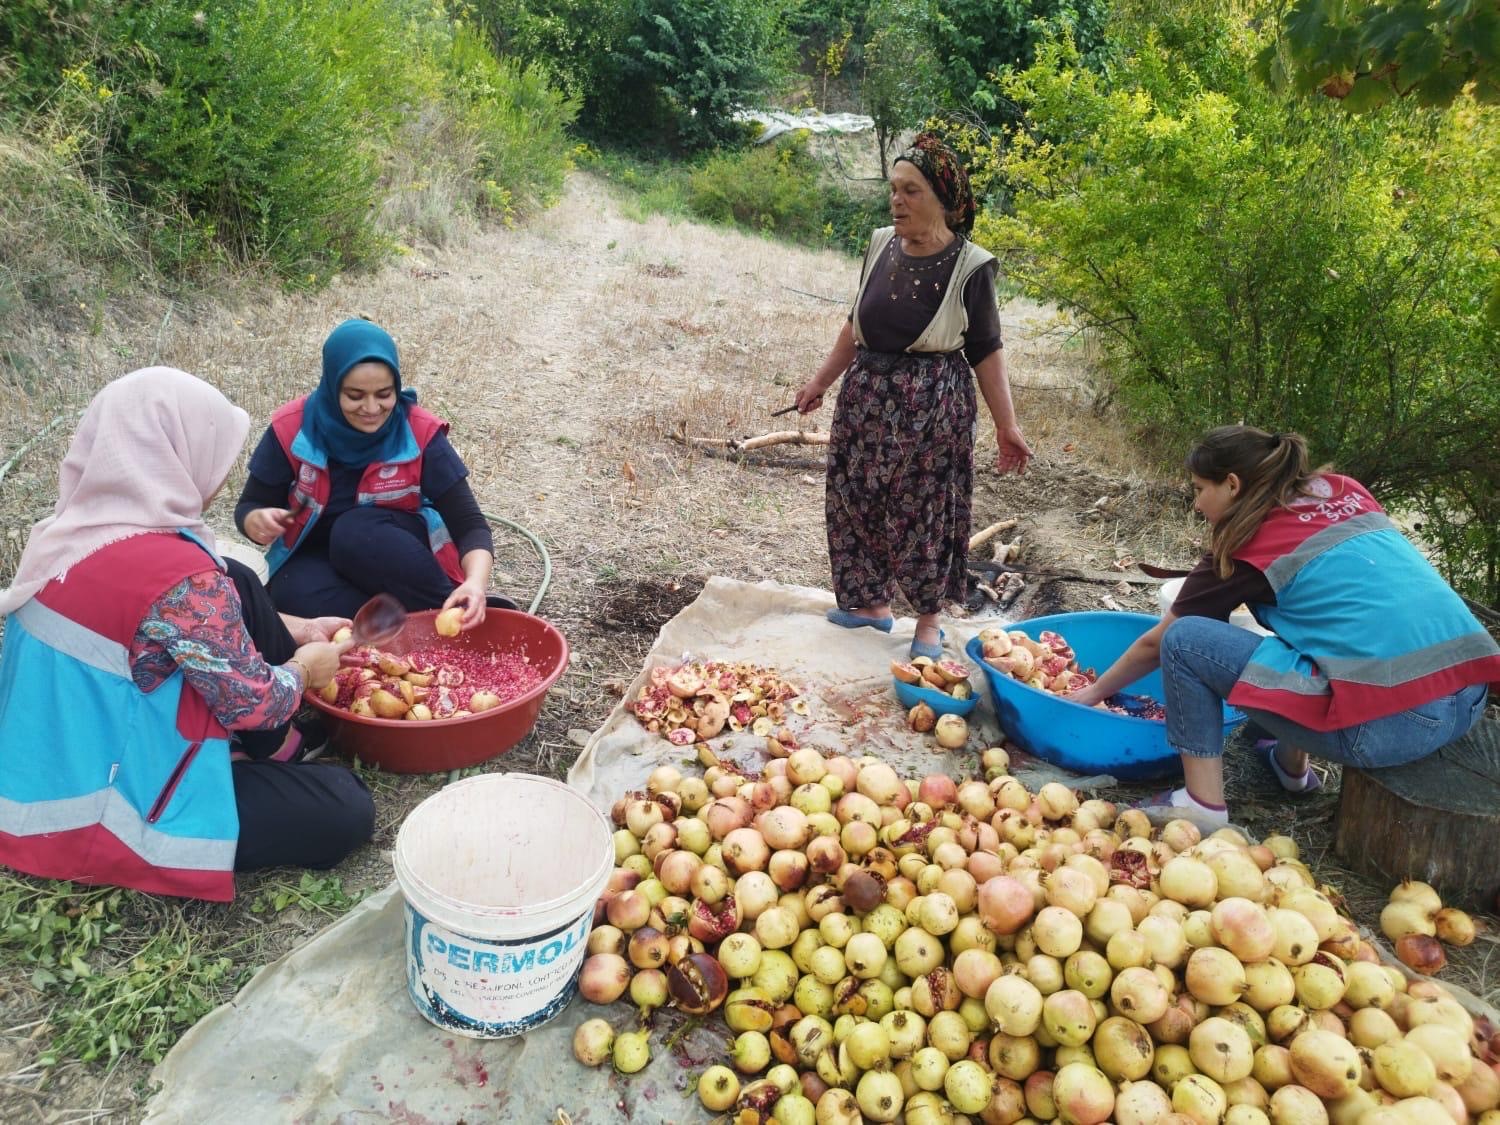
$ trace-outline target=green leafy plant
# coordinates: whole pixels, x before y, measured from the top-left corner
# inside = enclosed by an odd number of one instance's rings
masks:
[[[874,123],[882,179],[888,174],[888,152],[891,141],[901,131],[923,119],[941,103],[944,87],[942,62],[933,44],[933,29],[938,16],[935,6],[927,0],[875,0],[870,9],[871,37],[862,51],[861,97]]]
[[[1492,2],[1453,0],[1424,3],[1417,0],[1378,0],[1354,4],[1344,0],[1300,0],[1277,6],[1278,38],[1264,47],[1256,58],[1257,72],[1276,89],[1292,88],[1304,94],[1316,91],[1355,112],[1373,109],[1396,97],[1411,97],[1425,106],[1451,105],[1467,87],[1480,103],[1500,103],[1500,8]]]
[[[689,205],[694,214],[713,221],[730,222],[761,231],[807,239],[817,238],[821,226],[816,164],[807,156],[801,137],[793,136],[743,151],[716,153],[690,177]]]
[[[181,1031],[222,1002],[224,990],[238,981],[230,948],[202,954],[179,913],[171,912],[165,925],[140,927],[137,908],[150,900],[117,888],[80,888],[67,883],[34,881],[0,874],[0,950],[7,959],[29,967],[32,988],[55,1000],[43,1031],[48,1035],[37,1061],[48,1068],[66,1059],[95,1060],[132,1052],[151,1062],[162,1057]]]
[[[1037,296],[1055,301],[1107,340],[1112,391],[1166,465],[1178,462],[1188,441],[1210,426],[1239,419],[1307,435],[1316,455],[1361,478],[1388,502],[1422,515],[1449,578],[1477,598],[1500,600],[1500,472],[1492,437],[1500,428],[1500,335],[1484,313],[1500,267],[1493,254],[1500,211],[1500,160],[1495,112],[1462,100],[1442,115],[1409,107],[1375,117],[1350,117],[1330,107],[1280,96],[1243,78],[1257,44],[1246,29],[1224,21],[1202,28],[1190,58],[1169,50],[1155,30],[1141,31],[1109,82],[1085,68],[1067,43],[1044,48],[1035,66],[1003,82],[1001,92],[1026,110],[1025,125],[1013,131],[1002,169],[1016,192],[1014,217],[985,214],[975,232]]]
[[[560,193],[565,172],[571,167],[567,130],[577,113],[577,102],[549,85],[544,67],[495,57],[478,31],[461,26],[454,34],[442,65],[449,76],[449,95],[474,138],[479,156],[479,200],[481,207],[508,219],[516,206],[528,207],[549,203]]]
[[[341,877],[304,872],[296,884],[280,879],[262,884],[257,890],[250,906],[252,913],[280,912],[285,909],[292,908],[334,916],[342,915],[364,898],[364,892],[345,893]]]
[[[746,129],[732,118],[736,110],[773,86],[785,71],[787,40],[784,33],[784,12],[781,4],[762,0],[641,0],[634,31],[624,42],[627,76],[645,84],[635,92],[638,99],[656,98],[674,123],[681,141],[692,149],[743,140]]]
[[[1099,0],[946,0],[934,7],[933,45],[942,60],[948,107],[971,107],[990,114],[1001,107],[989,78],[993,73],[1030,66],[1039,45],[1054,35],[1069,34],[1087,61],[1092,62],[1095,52],[1103,46],[1105,21],[1109,6]]]

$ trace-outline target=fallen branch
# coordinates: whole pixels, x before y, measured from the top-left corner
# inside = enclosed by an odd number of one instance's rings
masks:
[[[669,438],[681,444],[708,452],[744,453],[784,444],[824,446],[830,443],[830,434],[819,431],[777,431],[753,437],[743,438],[716,438],[691,436],[685,433],[684,427],[668,434]]]
[[[997,534],[1001,532],[1009,530],[1017,525],[1019,518],[1012,518],[1001,520],[971,535],[968,546],[971,551]]]
[[[828,445],[830,442],[830,434],[819,431],[778,431],[750,438],[731,440],[729,446],[733,450],[745,452],[781,444]]]

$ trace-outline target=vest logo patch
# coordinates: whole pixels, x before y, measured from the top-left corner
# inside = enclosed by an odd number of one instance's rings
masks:
[[[317,477],[317,470],[305,461],[301,466],[299,472],[299,480],[305,484],[310,484],[316,481]]]
[[[378,477],[382,480],[388,480],[396,476],[400,470],[399,466],[392,464],[381,467],[378,471]]]

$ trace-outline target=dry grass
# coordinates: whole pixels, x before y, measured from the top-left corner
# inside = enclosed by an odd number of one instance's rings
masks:
[[[17,345],[43,365],[46,377],[21,385],[6,372],[7,411],[0,418],[0,463],[50,421],[80,408],[105,380],[155,359],[199,373],[263,421],[276,404],[313,386],[323,335],[347,315],[367,315],[391,330],[401,347],[405,376],[429,406],[449,418],[483,507],[534,529],[551,548],[555,571],[542,611],[569,636],[574,657],[528,740],[486,768],[562,774],[577,754],[580,737],[603,721],[660,628],[713,574],[827,585],[820,471],[794,461],[817,450],[728,461],[691,453],[664,436],[684,420],[698,433],[730,436],[762,431],[830,347],[858,272],[853,261],[657,217],[631,222],[599,182],[579,174],[560,205],[518,230],[480,234],[467,246],[411,253],[377,276],[341,279],[319,295],[274,295],[245,283],[193,308],[137,302],[127,310],[106,306],[93,333],[33,324]],[[1019,514],[1030,565],[1104,567],[1126,554],[1163,563],[1190,560],[1199,536],[1176,484],[1154,482],[1123,430],[1097,415],[1086,379],[1088,344],[1019,301],[1005,310],[1007,346],[1022,421],[1039,457],[1026,479],[978,473],[975,523]],[[129,1059],[113,1071],[65,1066],[38,1098],[13,1088],[33,1086],[39,1000],[19,973],[0,969],[0,1002],[12,1015],[0,1022],[0,1120],[37,1121],[45,1114],[138,1118],[145,1067]],[[241,900],[228,908],[140,899],[129,925],[147,931],[167,913],[180,913],[205,949],[234,947],[246,966],[264,963],[304,939],[321,917],[252,915],[246,903],[282,872],[243,879]],[[8,579],[27,527],[50,508],[69,427],[64,424],[37,443],[0,484],[0,583]],[[371,775],[380,816],[375,840],[340,870],[347,890],[375,889],[391,877],[386,852],[404,815],[446,778]],[[1258,824],[1291,828],[1317,859],[1323,823],[1232,764],[1231,801],[1254,803]],[[540,583],[540,566],[523,539],[499,532],[496,585],[524,601]],[[1101,587],[1057,582],[1043,590],[1048,606],[1096,607]],[[1129,608],[1151,608],[1153,589],[1139,586],[1117,596]],[[1493,990],[1496,976],[1487,961],[1473,970]],[[1102,495],[1118,498],[1108,509],[1089,515]],[[228,527],[229,500],[213,516]]]

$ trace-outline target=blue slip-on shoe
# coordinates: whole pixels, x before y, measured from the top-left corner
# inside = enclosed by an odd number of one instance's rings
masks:
[[[876,629],[883,632],[890,633],[893,625],[893,617],[871,618],[863,616],[835,607],[826,612],[825,617],[829,622],[847,629],[867,627]]]
[[[931,660],[937,660],[942,659],[944,653],[942,643],[946,636],[945,632],[940,629],[940,641],[934,644],[922,642],[914,638],[909,649],[909,658],[925,657]]]

